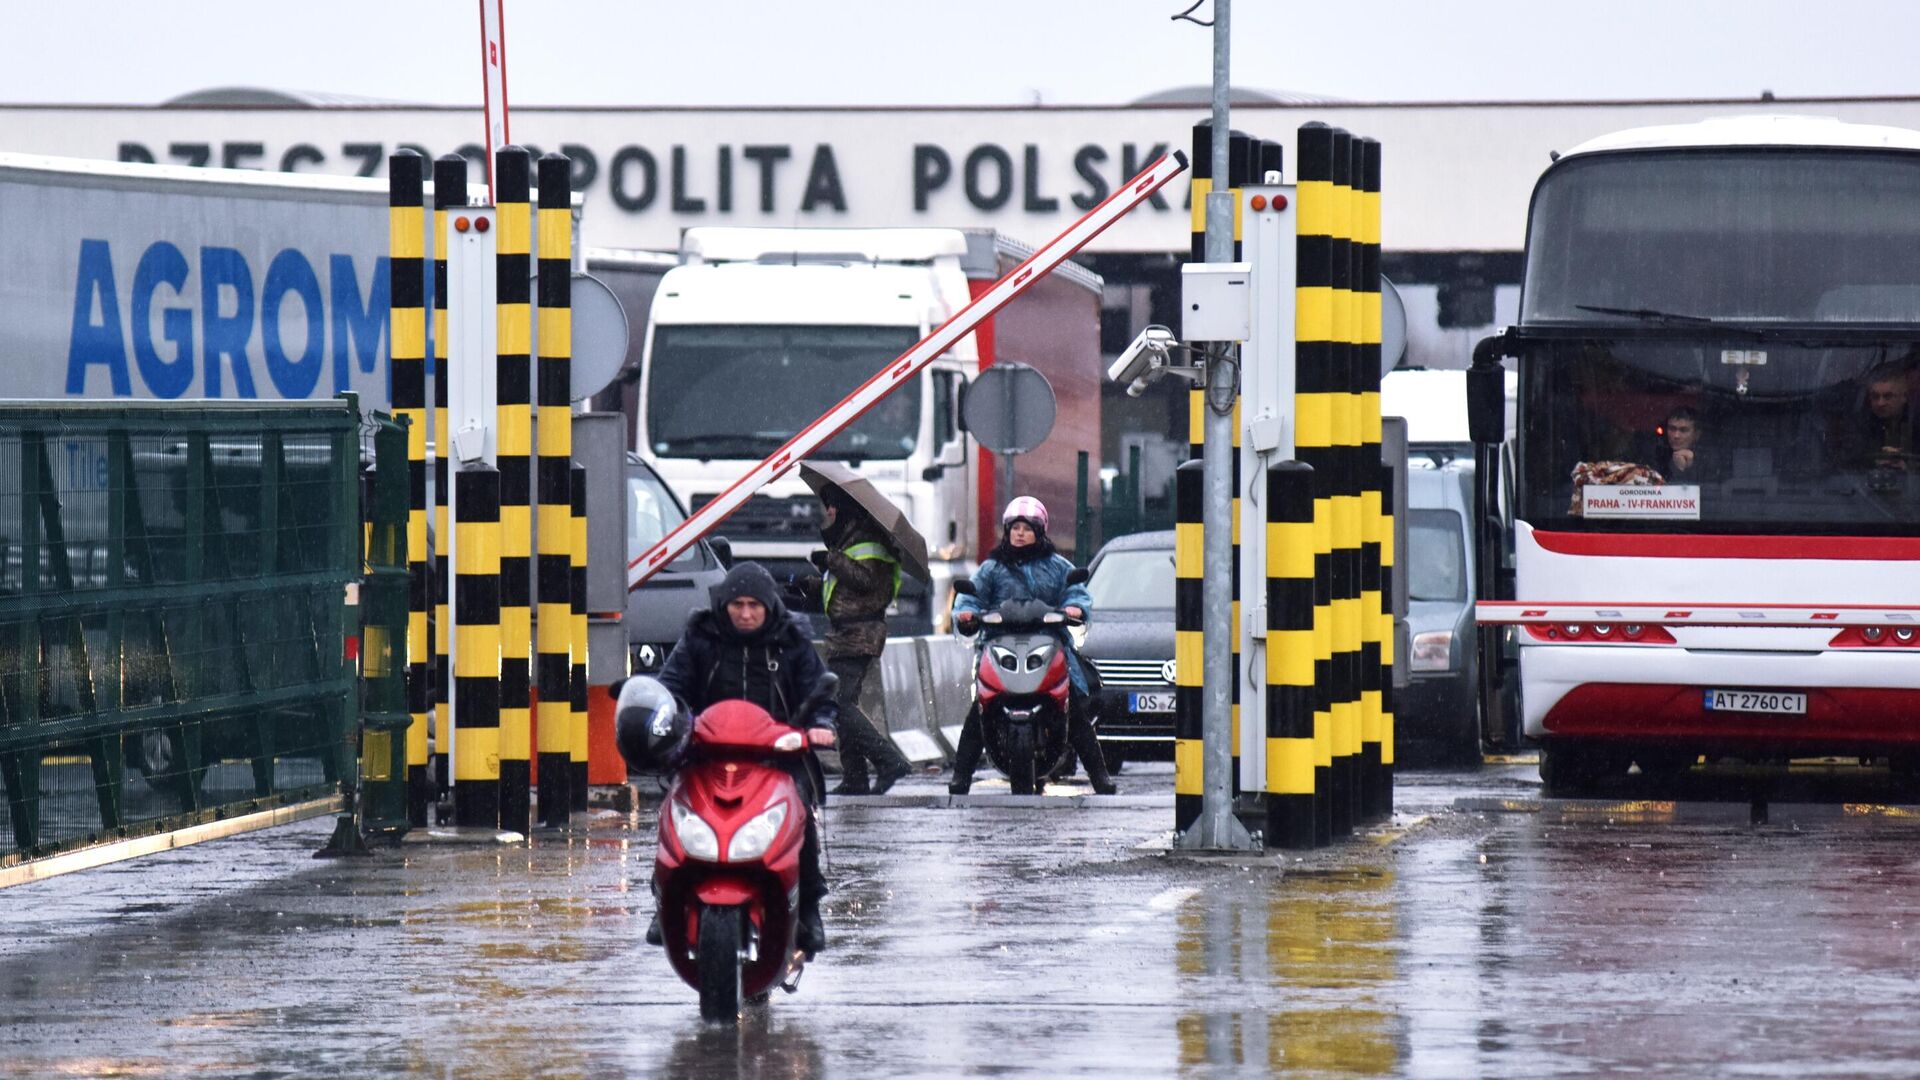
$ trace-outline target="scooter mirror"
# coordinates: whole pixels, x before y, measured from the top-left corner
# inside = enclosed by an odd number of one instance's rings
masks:
[[[970,578],[956,578],[952,584],[952,589],[956,594],[970,596],[977,596],[976,590]]]
[[[1075,568],[1068,573],[1066,578],[1066,582],[1069,586],[1082,584],[1090,579],[1090,572],[1084,568]]]

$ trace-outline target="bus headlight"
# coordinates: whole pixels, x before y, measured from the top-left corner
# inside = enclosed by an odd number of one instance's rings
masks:
[[[1451,649],[1454,632],[1448,630],[1418,633],[1412,639],[1412,648],[1410,666],[1412,671],[1421,672],[1446,671],[1451,669]]]

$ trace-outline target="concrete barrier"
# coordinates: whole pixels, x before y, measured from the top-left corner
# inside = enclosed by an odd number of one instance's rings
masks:
[[[868,707],[869,715],[884,723],[890,737],[908,759],[917,764],[945,759],[946,751],[933,735],[934,723],[931,691],[922,678],[918,657],[926,645],[921,638],[891,638],[881,659],[880,702],[877,708]]]
[[[951,757],[967,712],[973,701],[973,651],[966,641],[945,636],[889,638],[880,662],[880,679],[867,682],[862,688],[861,709],[881,725],[906,757],[916,765],[945,761]]]

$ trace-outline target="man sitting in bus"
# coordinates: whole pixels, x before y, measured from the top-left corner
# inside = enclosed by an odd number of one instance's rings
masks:
[[[1655,455],[1655,466],[1668,484],[1696,484],[1718,480],[1725,472],[1722,462],[1710,451],[1702,455],[1699,444],[1703,432],[1698,414],[1689,406],[1677,406],[1670,410],[1661,428],[1662,438]]]
[[[1866,416],[1862,418],[1849,459],[1855,468],[1909,470],[1916,448],[1914,424],[1910,409],[1908,372],[1892,368],[1880,368],[1869,374],[1865,394]]]

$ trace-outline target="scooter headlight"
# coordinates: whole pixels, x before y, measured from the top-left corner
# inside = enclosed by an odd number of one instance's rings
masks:
[[[1027,655],[1025,661],[1025,671],[1034,672],[1043,669],[1050,660],[1055,647],[1052,643],[1043,643],[1030,651]]]
[[[991,647],[991,654],[999,667],[1007,671],[1020,671],[1020,658],[1009,649],[997,645]]]
[[[717,837],[711,826],[689,807],[678,800],[671,800],[670,804],[673,827],[681,845],[689,857],[705,861],[719,861],[720,855]]]
[[[764,854],[777,836],[787,815],[787,803],[785,799],[753,818],[736,832],[729,843],[727,858],[729,862],[743,862],[757,858]]]

